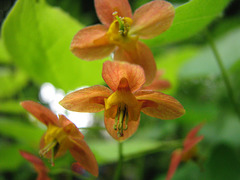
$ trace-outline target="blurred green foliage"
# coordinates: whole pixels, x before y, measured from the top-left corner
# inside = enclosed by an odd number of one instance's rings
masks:
[[[162,121],[142,114],[140,126],[134,137],[124,143],[123,152],[125,157],[123,179],[165,179],[172,151],[181,145],[182,140],[191,128],[204,120],[205,124],[200,133],[206,137],[199,145],[198,152],[202,165],[192,161],[181,163],[172,180],[196,180],[201,179],[212,180],[239,179],[240,165],[240,140],[240,123],[231,105],[219,70],[205,36],[206,28],[210,31],[214,39],[230,78],[237,102],[240,102],[240,53],[239,49],[240,45],[240,15],[238,9],[240,2],[236,0],[190,0],[171,0],[176,9],[176,14],[172,27],[161,35],[153,39],[144,41],[149,45],[153,52],[159,69],[164,69],[163,78],[171,81],[171,89],[164,91],[178,99],[186,109],[186,115],[176,120],[170,121]],[[2,25],[0,43],[0,175],[0,179],[32,179],[36,177],[35,173],[28,164],[19,154],[18,149],[25,149],[37,155],[39,141],[45,129],[29,117],[19,104],[21,100],[29,99],[39,101],[39,91],[42,83],[49,82],[67,92],[86,85],[102,84],[101,71],[103,60],[88,62],[76,58],[69,50],[70,43],[74,35],[81,29],[87,25],[98,23],[93,1],[63,0],[18,0],[7,15]],[[100,166],[100,174],[99,179],[112,179],[118,158],[117,143],[106,136],[105,131],[87,130],[85,136],[87,142],[93,151]],[[49,167],[51,179],[82,179],[70,173],[70,165],[75,160],[68,154],[56,160],[56,167]],[[130,5],[135,9],[150,0],[130,0]],[[95,117],[94,126],[100,126],[103,120],[102,113]]]

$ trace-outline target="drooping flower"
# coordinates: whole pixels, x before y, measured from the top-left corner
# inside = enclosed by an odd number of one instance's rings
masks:
[[[156,72],[156,65],[151,50],[143,43],[138,40],[141,39],[149,39],[157,36],[167,30],[172,24],[175,12],[173,6],[168,2],[161,0],[154,0],[138,8],[133,14],[128,0],[95,0],[95,7],[98,16],[103,25],[95,25],[87,27],[81,30],[75,35],[71,44],[71,51],[78,57],[85,60],[97,60],[108,56],[114,51],[114,60],[125,61],[142,66],[145,72],[147,84],[151,82],[155,76]]]
[[[204,138],[203,134],[202,136],[196,136],[196,135],[202,126],[202,123],[191,130],[186,137],[183,144],[183,149],[176,149],[172,154],[170,166],[167,175],[166,180],[171,180],[171,179],[175,172],[178,166],[181,161],[187,161],[192,158],[196,155],[197,148],[196,145]]]
[[[143,86],[142,89],[143,90],[165,90],[170,88],[171,86],[170,82],[167,80],[162,79],[162,76],[164,72],[163,70],[157,70],[156,76],[155,77],[151,83],[151,84]]]
[[[98,176],[98,167],[97,162],[93,154],[88,146],[84,140],[84,136],[83,135],[74,124],[63,115],[59,115],[59,119],[52,111],[38,103],[31,101],[23,101],[21,103],[22,107],[32,114],[34,116],[41,122],[45,124],[48,128],[46,132],[43,136],[40,142],[40,150],[39,152],[41,156],[51,159],[52,165],[54,165],[54,158],[61,156],[68,150],[69,150],[74,159],[81,164],[83,168],[95,176]]]
[[[110,89],[104,86],[98,85],[76,91],[71,93],[64,97],[64,99],[60,101],[60,104],[68,110],[82,112],[97,112],[105,110],[104,118],[105,126],[109,134],[115,139],[121,141],[130,137],[137,130],[140,119],[140,111],[150,116],[165,120],[174,119],[182,116],[185,112],[184,108],[177,100],[170,96],[159,92],[147,90],[140,90],[145,81],[144,70],[139,65],[135,65],[125,62],[113,61],[115,62],[107,61],[103,64],[102,76],[104,80],[110,88]]]
[[[34,167],[34,168],[38,174],[38,176],[36,180],[50,180],[50,178],[48,176],[48,168],[46,167],[41,159],[30,153],[23,151],[20,150],[20,152],[21,156],[31,163]]]

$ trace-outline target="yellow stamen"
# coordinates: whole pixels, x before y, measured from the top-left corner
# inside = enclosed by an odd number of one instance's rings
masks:
[[[57,144],[58,142],[55,140],[52,141],[48,144],[42,149],[39,151],[40,156],[43,156],[48,152],[53,149],[54,149],[54,148]]]

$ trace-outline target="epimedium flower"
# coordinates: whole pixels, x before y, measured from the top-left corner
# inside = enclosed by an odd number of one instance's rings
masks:
[[[140,119],[140,111],[150,116],[165,120],[174,119],[182,116],[185,112],[184,108],[177,100],[170,96],[159,92],[148,90],[140,90],[145,81],[144,69],[140,65],[135,65],[125,62],[113,61],[115,62],[107,61],[103,65],[102,76],[104,80],[110,88],[100,85],[98,85],[82,89],[71,93],[64,97],[60,102],[61,105],[68,110],[82,112],[97,112],[105,110],[104,119],[105,126],[109,134],[116,140],[122,141],[130,137],[137,130]]]
[[[172,24],[175,12],[173,6],[168,2],[161,0],[154,0],[138,8],[133,14],[128,0],[94,0],[96,12],[103,25],[95,25],[87,27],[79,31],[74,37],[71,44],[71,51],[78,57],[84,60],[94,60],[103,58],[108,56],[114,51],[114,60],[125,61],[142,66],[145,72],[147,84],[151,82],[155,76],[156,72],[156,66],[152,52],[145,44],[139,41],[139,39],[148,39],[156,37],[168,29]]]
[[[195,157],[196,155],[197,149],[196,145],[204,138],[203,134],[202,136],[196,136],[196,135],[201,128],[202,127],[202,123],[191,130],[186,137],[183,143],[183,149],[176,149],[172,154],[170,166],[167,175],[166,180],[171,180],[171,179],[175,172],[177,168],[181,161],[187,161]]]
[[[34,155],[25,151],[20,150],[20,152],[21,156],[31,163],[34,167],[34,168],[38,174],[37,178],[35,179],[38,180],[50,180],[50,178],[48,176],[48,171],[49,171],[47,167],[45,165],[41,159]]]
[[[40,104],[33,101],[23,101],[21,103],[22,107],[32,114],[34,116],[41,122],[47,126],[47,131],[43,136],[40,142],[40,150],[39,152],[41,156],[51,159],[52,165],[54,165],[54,158],[61,156],[68,150],[69,150],[74,159],[81,164],[83,168],[95,176],[98,176],[98,167],[97,162],[93,154],[88,146],[84,140],[84,136],[74,124],[63,115],[56,116],[52,111],[45,107]]]

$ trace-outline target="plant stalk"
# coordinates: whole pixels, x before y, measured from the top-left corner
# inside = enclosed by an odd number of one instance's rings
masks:
[[[119,159],[117,168],[114,176],[114,180],[120,180],[121,178],[122,171],[123,161],[123,150],[122,152],[123,148],[123,144],[122,142],[118,142],[118,149]]]
[[[240,114],[237,103],[236,103],[233,91],[233,89],[230,82],[227,72],[224,66],[220,55],[217,49],[214,41],[211,35],[207,29],[206,33],[208,41],[210,45],[212,51],[214,55],[220,70],[226,87],[228,94],[229,97],[235,111],[236,112],[239,119],[240,121]]]

